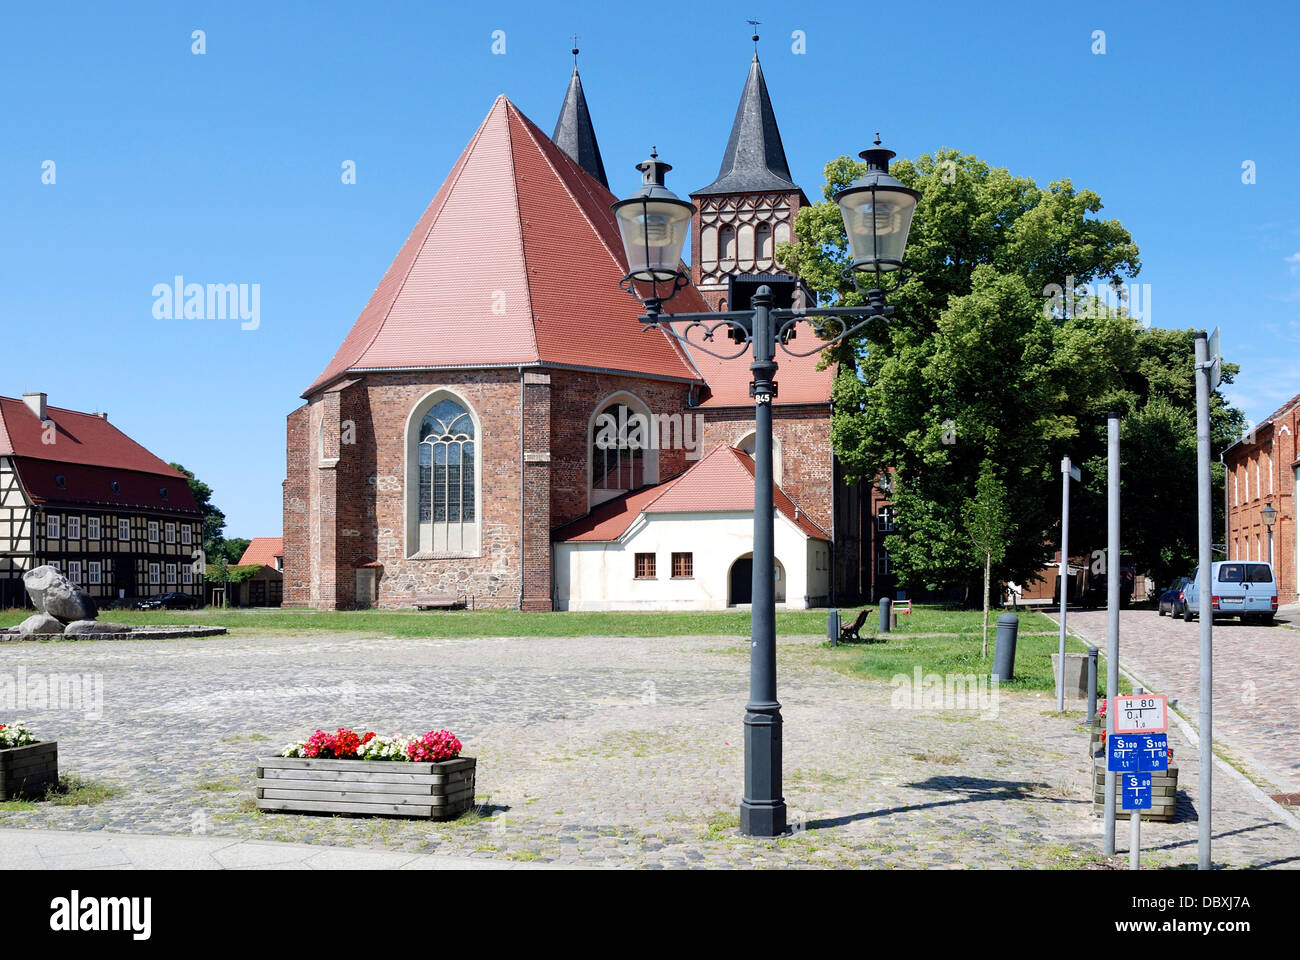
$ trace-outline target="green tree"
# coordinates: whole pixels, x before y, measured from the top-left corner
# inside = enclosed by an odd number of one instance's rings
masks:
[[[975,496],[965,502],[962,513],[967,535],[974,549],[976,560],[983,565],[983,635],[981,659],[987,658],[988,624],[989,620],[991,575],[993,564],[1002,562],[1006,552],[1006,545],[1012,531],[1012,521],[1007,505],[1006,489],[999,480],[992,462],[986,459],[981,465]]]
[[[952,149],[894,162],[891,173],[921,193],[908,245],[906,275],[887,295],[894,312],[831,352],[842,371],[834,386],[832,432],[835,449],[850,479],[874,479],[894,467],[892,496],[898,527],[885,543],[905,584],[973,593],[979,572],[955,505],[978,499],[977,484],[985,461],[995,464],[1014,518],[1002,560],[990,562],[994,579],[1035,580],[1059,531],[1059,460],[1068,453],[1078,464],[1104,454],[1104,412],[1135,413],[1157,395],[1182,410],[1193,395],[1189,331],[1156,331],[1100,301],[1096,293],[1140,272],[1139,250],[1122,223],[1100,218],[1101,198],[1062,179],[1043,187]],[[827,303],[858,304],[865,299],[844,272],[849,260],[840,212],[831,197],[863,173],[864,165],[842,157],[827,164],[824,200],[800,211],[794,243],[781,245],[777,256],[785,268],[805,278]],[[1134,444],[1159,441],[1159,407],[1134,432]],[[1234,417],[1218,397],[1216,421],[1229,425]],[[1090,498],[1104,481],[1104,472],[1087,479]],[[1084,508],[1085,527],[1096,522],[1096,503]],[[1088,285],[1073,301],[1052,294]],[[1159,533],[1151,530],[1141,540],[1154,543]]]
[[[245,538],[230,538],[221,540],[216,549],[217,562],[223,559],[230,565],[237,565],[248,547],[251,541]]]
[[[194,498],[202,513],[202,546],[206,557],[212,562],[222,553],[223,536],[225,527],[225,515],[212,501],[212,490],[209,485],[198,479],[194,473],[177,462],[168,465],[185,475]],[[239,560],[237,555],[231,562]]]

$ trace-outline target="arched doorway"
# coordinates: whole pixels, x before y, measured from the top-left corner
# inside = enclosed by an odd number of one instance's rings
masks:
[[[752,604],[753,562],[753,553],[748,553],[734,561],[729,572],[728,593],[728,606]],[[785,601],[785,572],[780,560],[775,560],[775,601],[780,603]]]

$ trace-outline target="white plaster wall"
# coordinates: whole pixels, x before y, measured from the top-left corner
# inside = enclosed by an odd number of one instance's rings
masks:
[[[703,513],[643,514],[620,542],[586,543],[553,543],[556,609],[586,610],[671,609],[723,609],[727,608],[729,573],[734,560],[752,552],[753,522],[750,513]],[[785,609],[806,609],[810,597],[817,600],[829,594],[829,543],[808,538],[790,521],[778,513],[775,525],[775,549],[785,575]],[[673,552],[692,552],[694,576],[688,580],[671,578]],[[656,578],[635,579],[635,553],[656,554]],[[819,565],[815,551],[819,551],[827,558]]]

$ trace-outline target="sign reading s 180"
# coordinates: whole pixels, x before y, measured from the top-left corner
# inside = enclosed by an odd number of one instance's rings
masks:
[[[1137,733],[1156,733],[1167,732],[1168,720],[1167,697],[1163,695],[1142,694],[1116,696],[1114,720],[1116,733],[1132,734]]]

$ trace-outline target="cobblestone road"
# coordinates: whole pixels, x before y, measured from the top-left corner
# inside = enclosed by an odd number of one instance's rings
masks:
[[[1237,621],[1216,621],[1214,628],[1214,737],[1231,757],[1243,761],[1257,775],[1271,782],[1278,792],[1300,792],[1300,632],[1280,623],[1274,626],[1243,625]],[[1154,610],[1121,611],[1120,628],[1120,662],[1157,692],[1179,700],[1179,712],[1196,728],[1199,708],[1199,623],[1159,616]],[[1105,650],[1107,615],[1105,611],[1069,612],[1067,623],[1070,629]]]
[[[124,792],[99,804],[0,811],[0,825],[261,838],[492,858],[651,868],[721,866],[1008,867],[1082,866],[1096,863],[1100,823],[1091,816],[1086,736],[1077,725],[1082,713],[1060,718],[1048,695],[1002,694],[994,717],[971,710],[896,707],[893,687],[844,672],[861,651],[824,649],[814,638],[781,641],[781,698],[785,706],[785,794],[800,830],[777,841],[752,841],[734,836],[743,760],[741,719],[747,681],[747,640],[734,638],[438,640],[331,635],[318,636],[0,645],[0,677],[36,682],[53,675],[86,674],[103,682],[102,718],[63,708],[20,711],[42,735],[57,738],[64,771],[116,785]],[[255,759],[316,728],[342,724],[385,732],[449,726],[478,758],[479,815],[448,823],[259,813],[252,808]],[[1300,866],[1300,833],[1253,801],[1239,786],[1223,781],[1216,795],[1216,860],[1235,866]],[[1150,825],[1143,834],[1151,866],[1195,862],[1195,751],[1172,735],[1184,773],[1181,823]]]

